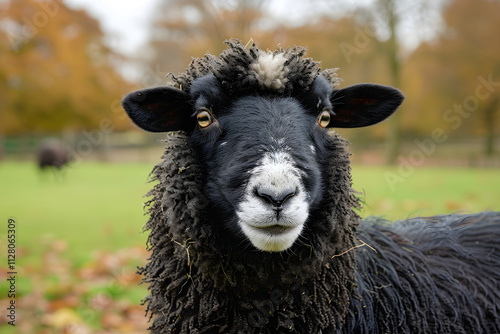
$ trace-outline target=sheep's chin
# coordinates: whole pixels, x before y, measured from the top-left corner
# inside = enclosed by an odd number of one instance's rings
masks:
[[[287,230],[276,233],[268,231],[264,228],[256,227],[240,221],[240,225],[242,230],[253,246],[260,250],[270,252],[280,252],[290,248],[299,236],[303,228],[303,224],[287,228]],[[270,228],[274,228],[272,225]]]

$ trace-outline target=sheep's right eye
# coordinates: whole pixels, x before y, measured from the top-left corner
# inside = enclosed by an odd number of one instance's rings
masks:
[[[211,113],[206,109],[205,108],[201,108],[197,115],[197,121],[200,127],[205,128],[212,124],[214,121],[215,120]]]
[[[322,128],[326,128],[329,124],[330,123],[331,115],[329,111],[328,110],[324,110],[320,115],[318,119],[318,123]]]

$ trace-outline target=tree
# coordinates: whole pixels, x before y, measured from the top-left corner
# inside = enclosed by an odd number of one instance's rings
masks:
[[[344,53],[352,55],[352,59],[358,64],[359,60],[358,54],[365,49],[364,44],[379,44],[376,48],[378,53],[373,55],[378,58],[381,56],[385,58],[386,66],[391,78],[387,84],[400,88],[404,85],[401,73],[409,46],[408,35],[412,36],[413,44],[418,43],[432,34],[439,21],[435,18],[444,0],[431,2],[425,1],[416,2],[412,1],[378,0],[360,5],[352,5],[343,9],[354,18],[356,24],[355,29],[357,33],[354,42],[350,44],[344,44]],[[406,104],[404,104],[401,110],[390,118],[388,122],[388,133],[386,137],[387,154],[386,159],[387,163],[394,164],[399,153],[400,131],[400,120]],[[343,2],[330,2],[332,8],[342,6]],[[408,34],[408,27],[419,27],[413,30]]]
[[[10,134],[58,132],[64,130],[78,130],[98,127],[104,117],[113,120],[115,130],[125,128],[128,123],[112,110],[112,101],[118,99],[131,88],[112,66],[112,61],[119,56],[103,44],[103,35],[99,23],[83,11],[70,10],[61,0],[55,1],[11,0],[2,9],[0,20],[0,50],[1,54],[0,73],[2,93],[0,132]]]
[[[498,31],[500,31],[500,2],[496,1],[480,0],[472,2],[465,0],[456,0],[449,3],[443,14],[446,24],[446,28],[441,35],[432,41],[422,44],[409,58],[405,71],[405,77],[411,77],[414,95],[409,97],[409,113],[413,116],[413,128],[421,132],[431,124],[434,128],[439,127],[445,130],[448,137],[480,136],[484,138],[484,152],[489,155],[494,154],[495,133],[500,127],[499,109],[500,105],[498,92],[500,88],[500,44],[496,43]]]

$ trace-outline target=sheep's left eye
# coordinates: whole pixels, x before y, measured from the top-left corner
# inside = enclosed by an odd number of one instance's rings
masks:
[[[198,112],[197,117],[197,121],[200,127],[204,128],[207,127],[213,123],[215,119],[207,109],[202,109]]]
[[[329,111],[327,110],[323,110],[318,119],[318,123],[322,128],[326,128],[329,124],[331,119],[331,115]]]

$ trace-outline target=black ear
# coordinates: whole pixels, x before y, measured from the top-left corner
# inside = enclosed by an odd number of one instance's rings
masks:
[[[365,83],[351,86],[338,90],[333,91],[330,100],[332,104],[335,115],[332,117],[328,127],[347,128],[363,127],[372,125],[382,121],[394,113],[403,101],[404,96],[398,89],[391,87],[382,85]]]
[[[175,88],[169,87],[158,87],[154,88],[141,90],[130,93],[122,100],[122,105],[128,115],[135,124],[146,131],[157,132],[163,132],[183,130],[186,131],[192,131],[194,127],[191,117],[192,111],[189,102],[191,97],[187,93]]]

